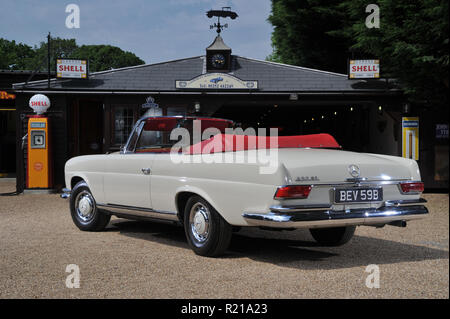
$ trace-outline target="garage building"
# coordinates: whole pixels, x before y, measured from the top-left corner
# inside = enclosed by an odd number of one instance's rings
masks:
[[[28,106],[29,99],[36,93],[44,94],[51,99],[51,106],[47,114],[51,120],[51,131],[54,183],[56,189],[64,188],[64,164],[69,158],[80,155],[118,151],[125,142],[134,122],[148,110],[142,105],[153,100],[161,107],[160,115],[174,115],[195,114],[232,119],[245,127],[277,127],[280,135],[320,133],[331,133],[344,149],[402,156],[402,116],[420,116],[420,165],[426,189],[448,188],[448,114],[442,123],[442,116],[418,105],[407,105],[402,90],[396,86],[395,81],[386,79],[370,80],[349,80],[347,75],[253,59],[233,54],[219,34],[203,55],[159,63],[142,65],[93,73],[86,79],[51,79],[49,87],[47,80],[43,80],[14,84],[16,112],[16,158],[17,192],[25,189],[26,159],[26,148],[22,149],[21,138],[26,132],[28,116],[34,113]],[[447,125],[447,137],[436,137],[436,125]]]

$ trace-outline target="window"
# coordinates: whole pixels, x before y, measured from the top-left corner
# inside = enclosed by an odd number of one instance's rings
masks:
[[[176,115],[186,116],[186,107],[184,106],[168,106],[167,109],[167,116],[178,116]]]
[[[113,130],[112,141],[114,145],[123,145],[125,144],[132,129],[135,121],[134,110],[135,108],[132,106],[115,106],[113,109]]]
[[[170,136],[171,132],[175,127],[179,126],[180,119],[172,118],[154,118],[146,121],[143,128],[141,135],[136,146],[136,153],[145,152],[170,152],[170,148],[178,141],[170,140]]]
[[[188,146],[194,144],[193,137],[194,121],[197,118],[165,117],[148,118],[145,122],[135,149],[136,153],[148,152],[157,153],[166,153],[170,152],[173,145],[182,140],[180,135],[178,140],[171,140],[170,137],[172,130],[176,128],[185,128],[187,135],[184,141],[188,142],[183,146]],[[232,127],[232,121],[215,119],[198,118],[199,122],[200,136],[201,137],[203,131],[209,128],[216,128],[219,132],[224,133],[226,128]]]

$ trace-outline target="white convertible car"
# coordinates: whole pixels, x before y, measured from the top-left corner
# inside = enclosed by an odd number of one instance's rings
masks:
[[[228,248],[233,231],[241,227],[254,226],[270,229],[285,229],[308,228],[316,241],[323,245],[334,246],[349,242],[357,225],[385,226],[390,225],[405,227],[407,221],[425,217],[428,212],[420,195],[424,189],[417,163],[413,160],[399,157],[375,154],[366,154],[344,151],[330,135],[322,134],[282,137],[259,137],[237,133],[229,134],[233,121],[201,117],[146,117],[137,121],[125,146],[117,153],[74,157],[65,164],[65,188],[62,197],[69,198],[72,219],[78,228],[85,231],[99,231],[105,228],[112,214],[122,218],[159,220],[178,223],[184,226],[188,243],[195,253],[204,256],[218,256]],[[178,130],[190,134],[172,134]]]

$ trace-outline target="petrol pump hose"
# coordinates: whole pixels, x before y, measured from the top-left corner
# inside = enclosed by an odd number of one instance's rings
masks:
[[[16,192],[4,193],[0,193],[0,196],[13,196],[21,194],[23,192],[19,192],[15,191]]]

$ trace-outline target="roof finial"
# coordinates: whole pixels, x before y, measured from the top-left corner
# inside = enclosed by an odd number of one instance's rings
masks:
[[[218,22],[213,24],[214,25],[210,25],[210,29],[216,28],[216,32],[217,32],[219,36],[223,28],[228,28],[228,24],[227,23],[223,25],[220,22],[220,17],[224,18],[229,17],[234,20],[238,16],[236,12],[231,11],[231,7],[222,7],[222,10],[209,10],[206,14],[209,18],[216,17],[218,18]]]

